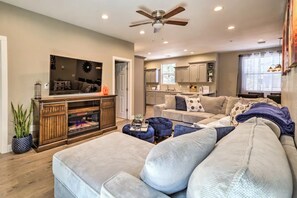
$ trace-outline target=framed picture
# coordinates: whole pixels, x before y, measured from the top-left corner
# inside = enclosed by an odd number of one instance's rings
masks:
[[[290,70],[290,68],[295,67],[297,66],[297,0],[288,0],[285,17],[283,33],[283,74],[286,75]]]

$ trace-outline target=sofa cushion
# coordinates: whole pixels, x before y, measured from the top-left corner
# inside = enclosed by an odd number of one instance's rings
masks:
[[[217,97],[201,96],[200,97],[202,106],[204,107],[205,112],[216,114],[219,114],[221,111],[223,107],[223,104],[225,100],[225,97],[223,96]]]
[[[198,122],[204,119],[212,117],[215,114],[204,112],[183,112],[182,115],[182,120],[183,122],[192,123]]]
[[[238,102],[234,105],[233,109],[232,109],[230,114],[231,118],[231,122],[233,125],[237,125],[239,123],[236,121],[236,117],[241,114],[247,111],[252,107],[253,103],[249,102],[249,103],[244,104],[240,102]]]
[[[203,112],[205,111],[201,103],[200,102],[200,98],[187,98],[185,99],[186,101],[187,111],[190,112]]]
[[[165,95],[165,109],[174,109],[176,108],[176,104],[175,95]]]
[[[231,111],[234,107],[234,106],[238,101],[239,103],[240,98],[236,97],[227,97],[226,100],[228,101],[227,104],[226,108],[225,115],[230,115]]]
[[[253,118],[245,123],[240,123],[234,131],[220,141],[210,155],[201,163],[197,167],[193,172],[189,181],[187,192],[187,197],[191,198],[198,197],[283,197],[292,197],[292,176],[286,155],[278,139],[268,126],[255,118]]]
[[[194,169],[201,161],[205,159],[212,150],[216,142],[217,137],[216,130],[212,128],[207,128],[209,129],[204,129],[196,133],[187,134],[176,138],[166,140],[158,144],[151,150],[146,159],[145,164],[142,170],[140,175],[142,180],[149,185],[154,188],[158,190],[167,194],[172,194],[182,190],[186,188],[188,183],[189,178],[191,174]]]
[[[154,197],[163,198],[169,198],[168,196],[152,188],[137,178],[125,172],[119,172],[119,173],[115,175],[109,179],[102,185],[101,192],[101,198],[131,198],[135,197],[144,198],[156,198]]]
[[[102,137],[64,150],[57,153],[53,156],[53,171],[54,175],[70,192],[78,197],[100,197],[100,190],[103,183],[112,176],[120,171],[124,171],[134,176],[138,177],[143,166],[147,155],[154,145],[150,143],[143,141],[125,134],[116,132],[117,133],[112,133]]]
[[[176,108],[175,108],[176,110],[187,111],[187,109],[186,98],[181,96],[175,96],[176,104]]]
[[[207,118],[200,121],[196,123],[193,124],[199,124],[206,125],[213,122],[218,121],[218,119],[217,118],[209,117],[211,118]]]
[[[183,115],[182,113],[185,111],[181,111],[173,109],[165,109],[167,110],[163,110],[162,115],[164,117],[169,119],[178,121],[182,121]]]

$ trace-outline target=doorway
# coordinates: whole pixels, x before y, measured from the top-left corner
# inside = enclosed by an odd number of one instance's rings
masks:
[[[123,119],[128,119],[128,62],[115,60],[115,94],[117,95],[116,100],[116,116],[118,121],[122,120]]]
[[[0,153],[5,153],[9,152],[8,145],[8,76],[7,55],[7,37],[1,36],[0,37],[0,113],[0,124],[1,128],[0,135]]]

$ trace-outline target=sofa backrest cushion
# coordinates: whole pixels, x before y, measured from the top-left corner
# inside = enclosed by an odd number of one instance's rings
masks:
[[[176,104],[175,95],[165,95],[165,109],[174,109],[176,108]]]
[[[287,198],[292,197],[293,186],[292,185],[292,177],[288,161],[285,153],[277,137],[271,129],[260,120],[253,118],[244,123],[240,123],[234,131],[220,141],[210,155],[201,163],[197,167],[193,172],[190,178],[187,191],[187,197],[191,198],[198,197],[278,197]]]
[[[226,98],[227,102],[226,108],[225,111],[225,115],[230,115],[231,111],[234,107],[234,106],[238,101],[239,103],[240,98],[236,97],[231,97],[233,96],[229,97]]]
[[[164,193],[168,194],[172,194],[182,190],[187,187],[188,181],[192,172],[199,163],[206,158],[213,149],[217,139],[217,131],[213,128],[201,129],[198,133],[192,133],[184,135],[171,139],[166,140],[158,144],[151,150],[146,159],[145,164],[140,174],[141,178],[145,183],[154,188]]]
[[[206,112],[215,114],[219,114],[222,110],[224,101],[225,101],[226,97],[224,96],[214,97],[204,96],[200,96],[201,102],[202,105],[205,111]]]

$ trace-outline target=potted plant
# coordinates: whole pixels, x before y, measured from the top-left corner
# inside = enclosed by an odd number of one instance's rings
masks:
[[[13,121],[15,133],[15,135],[12,140],[12,151],[17,154],[19,154],[24,153],[30,150],[32,145],[32,136],[30,133],[30,126],[32,122],[32,120],[33,104],[31,102],[30,109],[26,109],[22,106],[24,105],[18,105],[16,109],[12,103],[11,104],[13,116]]]

